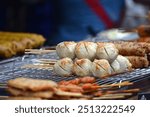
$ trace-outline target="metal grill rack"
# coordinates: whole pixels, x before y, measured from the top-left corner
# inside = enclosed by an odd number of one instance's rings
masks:
[[[11,59],[0,62],[0,83],[6,83],[7,81],[7,80],[19,77],[25,77],[41,79],[48,79],[53,80],[57,82],[61,81],[62,80],[68,80],[76,78],[73,76],[68,78],[62,77],[57,76],[52,70],[38,69],[21,68],[21,66],[32,63],[31,60],[37,58],[54,59],[58,59],[56,53],[48,53],[50,54],[38,55],[26,55],[22,57],[18,57]],[[100,84],[107,84],[119,82],[124,81],[138,82],[145,79],[149,79],[150,77],[150,66],[149,68],[139,69],[134,70],[134,71],[121,74],[109,77],[110,78],[102,79],[97,79],[97,82]]]

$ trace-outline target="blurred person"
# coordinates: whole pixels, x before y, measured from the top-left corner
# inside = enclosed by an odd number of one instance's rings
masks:
[[[22,31],[39,33],[44,35],[47,39],[47,44],[52,45],[56,44],[59,42],[67,40],[71,40],[78,41],[84,39],[89,35],[93,35],[98,32],[102,30],[110,28],[119,26],[120,24],[123,13],[125,6],[124,0],[69,0],[16,0],[14,1],[10,0],[6,0],[8,4],[7,15],[7,29],[10,31]]]
[[[57,25],[55,31],[52,36],[48,39],[48,43],[51,45],[54,45],[62,41],[68,41],[70,40],[79,41],[86,38],[88,34],[89,35],[93,35],[93,37],[96,33],[109,28],[117,27],[121,24],[122,18],[123,14],[124,16],[125,5],[125,1],[123,0],[77,0],[55,0],[55,4],[57,11]]]
[[[96,33],[106,29],[116,27],[120,27],[125,11],[125,0],[70,0],[14,0],[16,1],[9,0],[5,0],[5,5],[1,4],[1,9],[6,8],[7,8],[6,14],[5,15],[5,10],[1,10],[3,15],[0,15],[1,16],[0,21],[0,28],[1,30],[12,31],[22,31],[38,33],[42,34],[47,38],[47,42],[46,44],[50,45],[54,45],[62,41],[69,41],[67,40],[79,41],[86,38],[89,35],[95,36]],[[145,3],[143,0],[136,0],[134,1]],[[4,19],[4,14],[6,17],[6,19]]]
[[[4,29],[4,26],[5,23],[10,26],[5,27],[5,29],[9,30],[10,31],[22,31],[38,33],[43,34],[47,39],[47,43],[45,44],[54,45],[62,41],[69,41],[67,40],[79,41],[86,38],[89,35],[93,35],[93,37],[96,33],[106,29],[115,27],[119,27],[121,23],[124,16],[125,10],[125,0],[70,0],[18,0],[14,1],[10,0],[6,0],[9,5],[7,12],[7,22],[0,22],[0,26],[1,30]],[[1,14],[0,16],[3,18]],[[7,23],[10,22],[12,23]]]

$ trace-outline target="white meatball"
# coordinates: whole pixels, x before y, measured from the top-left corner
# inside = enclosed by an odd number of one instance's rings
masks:
[[[95,59],[96,53],[97,44],[93,42],[79,42],[76,46],[75,51],[75,55],[76,53],[77,58],[82,59],[82,58],[86,58],[90,60],[94,60]]]
[[[73,61],[69,58],[64,58],[62,59],[57,61],[54,66],[54,71],[57,75],[62,76],[71,76],[72,75],[73,65]]]
[[[120,68],[121,70],[120,65],[120,63],[116,60],[115,60],[111,63],[112,73],[113,74],[121,73],[120,72]]]
[[[75,61],[73,68],[73,73],[78,76],[90,76],[91,74],[91,68],[92,62],[90,60],[86,59],[79,59]]]
[[[97,50],[96,54],[97,58],[101,59],[105,59],[109,61],[110,63],[114,61],[118,55],[118,51],[114,44],[108,43],[97,43],[98,47],[97,45]]]
[[[101,78],[107,77],[107,76],[111,75],[111,67],[109,63],[106,59],[103,59],[99,60],[94,60],[93,64],[92,65],[92,70],[91,68],[93,76]]]
[[[117,56],[116,60],[119,64],[120,66],[120,70],[117,72],[121,72],[119,73],[127,71],[132,68],[132,65],[127,58],[120,55],[118,55],[118,58]]]
[[[58,55],[60,58],[64,58],[67,57],[72,59],[75,58],[75,51],[76,43],[74,42],[63,42],[59,43],[56,47],[56,51]]]

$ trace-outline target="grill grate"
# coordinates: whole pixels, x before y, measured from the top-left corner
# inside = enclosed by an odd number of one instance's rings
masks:
[[[36,69],[32,69],[22,68],[20,67],[27,64],[31,64],[32,61],[31,60],[36,58],[53,59],[58,59],[56,53],[48,53],[50,54],[38,55],[26,55],[22,57],[18,57],[4,61],[1,61],[0,64],[0,83],[5,83],[10,79],[12,79],[18,77],[26,77],[40,79],[48,79],[53,80],[57,82],[61,81],[62,80],[70,80],[76,78],[73,76],[68,78],[62,77],[57,76],[52,70]],[[119,82],[124,81],[138,82],[142,80],[144,80],[150,78],[150,66],[149,68],[139,69],[137,69],[131,72],[126,73],[113,76],[110,77],[106,79],[97,79],[97,83],[102,84],[107,84]]]

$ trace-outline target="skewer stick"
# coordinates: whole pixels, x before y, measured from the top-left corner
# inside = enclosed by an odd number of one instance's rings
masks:
[[[53,66],[51,65],[39,65],[27,64],[29,65],[25,65],[20,68],[29,68],[40,69],[44,69],[53,70]]]
[[[140,91],[140,89],[131,89],[127,90],[123,90],[113,91],[108,91],[105,93],[109,94],[120,93],[136,93]]]
[[[94,100],[103,99],[107,100],[108,99],[121,99],[126,97],[127,96],[131,96],[133,94],[131,93],[118,93],[116,94],[107,94],[99,97],[95,97],[93,98]]]
[[[124,82],[115,84],[105,85],[97,86],[95,87],[104,88],[115,87],[122,86],[126,86],[133,85],[133,83],[126,81],[128,82]]]
[[[126,97],[122,95],[120,96],[116,96],[110,97],[112,96],[108,97],[102,96],[100,97],[96,97],[92,99],[94,100],[107,100],[112,99],[110,100],[117,99],[124,99]]]
[[[25,54],[45,54],[53,52],[56,52],[56,50],[44,50],[32,49],[25,49]]]
[[[133,94],[131,93],[118,93],[114,94],[108,94],[102,95],[106,97],[113,96],[123,96],[121,95],[126,96],[131,96]]]
[[[59,60],[53,59],[38,59],[39,61],[52,62],[57,62]]]
[[[56,62],[48,62],[44,61],[41,61],[37,62],[37,63],[50,65],[54,65]]]
[[[46,50],[42,49],[44,50],[36,49],[25,49],[26,52],[32,51],[33,52],[46,51],[47,52],[52,51],[56,51],[56,49],[48,49]]]

